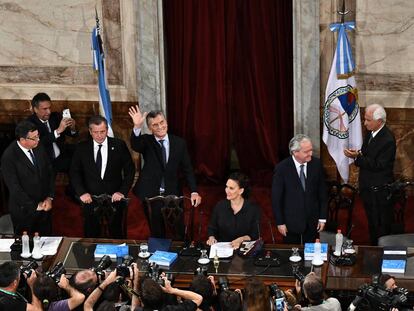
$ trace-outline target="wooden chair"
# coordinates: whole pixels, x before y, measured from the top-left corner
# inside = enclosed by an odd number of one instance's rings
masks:
[[[183,238],[179,229],[183,224],[183,219],[185,215],[185,211],[184,202],[186,200],[190,201],[190,197],[171,195],[159,195],[154,197],[149,198],[145,198],[145,202],[148,209],[148,215],[150,226],[150,228],[153,220],[153,214],[152,210],[153,206],[161,204],[161,211],[164,222],[165,227],[166,235],[171,237],[175,240],[180,240]],[[187,217],[187,221],[185,227],[184,237],[192,241],[194,234],[193,228],[194,218],[194,210],[195,209],[191,208],[189,217]]]
[[[352,186],[348,184],[341,184],[337,182],[331,182],[330,184],[328,196],[328,212],[327,223],[325,229],[327,231],[336,232],[339,226],[339,214],[341,210],[344,210],[346,214],[346,227],[342,229],[343,234],[349,236],[352,226],[352,218],[354,206],[355,196],[358,190]]]
[[[385,191],[387,194],[387,200],[390,200],[393,207],[393,221],[391,225],[391,234],[400,234],[405,233],[405,213],[407,202],[408,195],[407,188],[414,185],[414,181],[408,181],[398,180],[394,182],[377,187],[372,188],[374,192]]]

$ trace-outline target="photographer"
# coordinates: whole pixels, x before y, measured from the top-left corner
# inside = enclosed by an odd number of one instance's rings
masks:
[[[298,310],[321,311],[341,311],[341,307],[339,301],[335,298],[330,298],[324,299],[324,289],[322,281],[314,272],[310,272],[305,278],[303,284],[303,293],[304,297],[308,299],[310,304],[308,307],[301,307],[299,304],[294,307]],[[296,291],[299,296],[301,294],[302,290],[300,282],[296,279]]]
[[[100,285],[95,288],[86,300],[84,304],[84,311],[92,311],[94,306],[101,296],[107,286],[115,281],[117,277],[117,274],[116,269],[110,273]]]
[[[382,274],[379,279],[379,284],[383,286],[384,286],[384,288],[390,291],[392,291],[397,288],[396,282],[394,277],[388,274]]]
[[[246,281],[244,295],[244,299],[243,304],[245,310],[254,311],[270,311],[272,307],[272,303],[270,297],[269,288],[260,280],[256,278],[251,278]]]
[[[84,295],[75,289],[71,286],[70,287],[69,281],[64,274],[61,274],[58,283],[51,277],[47,275],[43,275],[37,278],[34,283],[33,288],[33,292],[35,296],[39,299],[42,305],[44,311],[61,311],[72,310],[82,304],[85,299],[85,295]],[[63,289],[67,293],[69,297],[68,299],[59,300],[59,288]]]
[[[88,297],[96,287],[99,283],[98,277],[96,273],[93,271],[89,269],[85,269],[77,272],[73,274],[70,280],[70,285],[86,296],[84,297]]]
[[[13,262],[9,261],[4,263],[0,265],[0,310],[5,310],[25,311],[23,310],[32,311],[40,311],[42,310],[40,302],[34,294],[33,296],[33,284],[36,279],[36,274],[34,270],[31,270],[30,276],[27,279],[27,283],[31,290],[32,301],[30,304],[27,299],[17,292],[20,280],[21,274],[19,267]]]
[[[223,311],[241,311],[243,310],[242,305],[242,295],[240,290],[236,289],[235,291],[227,290],[221,292],[219,296],[219,300],[220,310]]]
[[[196,293],[191,291],[178,289],[171,286],[171,282],[164,275],[162,279],[164,283],[164,287],[151,278],[146,278],[141,282],[140,287],[142,309],[137,309],[147,311],[147,310],[178,311],[195,311],[202,304],[202,296]],[[178,297],[184,300],[182,303],[176,304],[176,302],[170,303],[166,294],[172,295],[175,299]]]
[[[201,295],[203,299],[202,303],[198,308],[203,311],[207,311],[214,310],[214,306],[216,302],[217,294],[214,277],[212,276],[196,275],[193,279],[191,284],[189,290]]]

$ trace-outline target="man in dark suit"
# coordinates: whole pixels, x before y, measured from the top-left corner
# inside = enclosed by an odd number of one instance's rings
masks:
[[[134,124],[133,131],[131,135],[131,146],[133,150],[140,153],[144,160],[144,165],[139,175],[139,178],[133,189],[134,193],[143,203],[146,197],[148,198],[159,195],[182,195],[182,190],[179,181],[179,174],[183,173],[186,179],[191,192],[191,197],[192,205],[197,206],[201,203],[201,197],[197,192],[197,188],[194,174],[185,141],[181,138],[174,135],[168,134],[168,125],[164,115],[161,111],[152,111],[149,113],[141,113],[138,106],[134,107],[130,107],[129,112]],[[152,237],[165,237],[165,231],[164,224],[161,212],[161,206],[154,206],[152,209],[152,217],[153,221],[150,225]],[[147,125],[152,134],[142,134],[141,129],[145,119]],[[144,204],[144,209],[148,219],[148,207]],[[179,231],[183,231],[180,227]]]
[[[109,194],[112,198],[112,207],[116,209],[109,225],[109,234],[114,238],[126,238],[123,222],[126,205],[122,200],[126,198],[132,185],[135,173],[135,168],[129,151],[124,141],[116,138],[108,137],[108,125],[106,119],[100,116],[92,116],[88,123],[91,139],[83,142],[79,143],[74,154],[70,171],[70,177],[72,185],[76,193],[84,205],[85,237],[99,237],[101,229],[97,214],[96,213],[99,209],[98,202],[93,200],[92,195]]]
[[[289,144],[289,149],[292,156],[287,158],[276,165],[272,185],[272,207],[278,229],[282,235],[285,243],[298,244],[302,244],[306,242],[314,242],[317,236],[317,233],[323,230],[326,222],[327,204],[327,199],[326,186],[322,166],[320,160],[312,156],[313,149],[311,141],[309,137],[303,134],[299,134],[292,138]]]
[[[73,145],[65,144],[65,136],[75,137],[78,135],[75,124],[75,120],[71,118],[63,118],[62,115],[56,112],[51,112],[51,98],[45,93],[38,93],[33,98],[31,103],[33,112],[33,114],[26,119],[34,124],[35,124],[38,130],[40,138],[40,142],[44,147],[53,165],[55,172],[63,172],[68,173],[73,152]]]
[[[396,142],[394,136],[390,130],[386,125],[386,113],[383,107],[377,104],[372,104],[365,109],[364,124],[368,132],[364,139],[362,147],[360,151],[348,149],[344,150],[345,155],[355,159],[355,165],[360,168],[359,177],[359,188],[361,196],[367,216],[371,241],[372,245],[376,245],[379,236],[390,234],[393,217],[393,209],[392,202],[387,199],[388,193],[385,188],[375,192],[373,187],[380,187],[393,182],[393,172],[396,150]]]
[[[4,152],[1,161],[1,168],[4,180],[9,190],[10,195],[9,202],[9,210],[13,224],[15,234],[20,236],[24,230],[30,233],[38,232],[42,235],[51,235],[52,231],[51,226],[51,217],[50,212],[54,195],[54,176],[51,164],[44,149],[39,143],[39,135],[35,125],[27,121],[23,121],[16,125],[15,131],[16,141],[12,142]]]

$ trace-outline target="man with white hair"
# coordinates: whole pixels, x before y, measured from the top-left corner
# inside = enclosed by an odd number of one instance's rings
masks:
[[[325,180],[321,163],[319,159],[312,156],[313,148],[312,143],[309,137],[303,134],[298,134],[292,138],[289,144],[290,156],[276,165],[273,178],[272,189],[272,207],[278,229],[282,235],[285,243],[294,244],[302,244],[306,242],[315,242],[318,232],[323,230],[326,222],[327,204],[327,197]]]
[[[391,222],[393,218],[393,207],[391,203],[387,198],[388,194],[387,191],[374,191],[373,187],[379,187],[393,182],[393,171],[396,149],[396,142],[393,134],[386,125],[386,113],[383,107],[377,104],[372,104],[365,109],[364,124],[368,132],[363,142],[361,150],[344,149],[345,155],[355,159],[355,165],[360,168],[359,177],[359,188],[361,196],[367,216],[371,241],[372,245],[376,245],[379,237],[390,233],[391,229]]]

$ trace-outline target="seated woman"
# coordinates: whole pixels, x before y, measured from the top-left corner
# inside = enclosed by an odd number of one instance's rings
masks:
[[[227,198],[216,205],[212,214],[208,228],[208,237],[207,244],[211,246],[218,241],[225,242],[231,242],[234,249],[239,248],[241,243],[246,240],[255,240],[259,238],[260,208],[248,200],[249,191],[250,191],[248,178],[243,173],[235,172],[228,177],[225,190]]]

